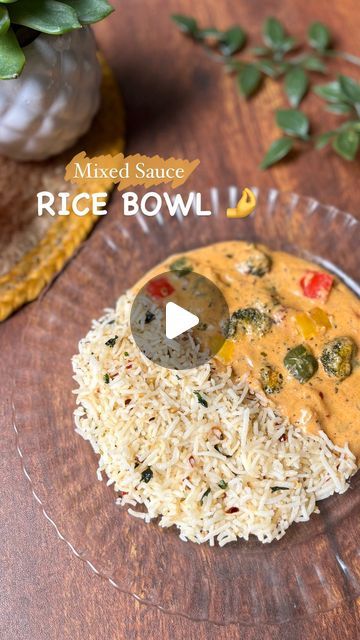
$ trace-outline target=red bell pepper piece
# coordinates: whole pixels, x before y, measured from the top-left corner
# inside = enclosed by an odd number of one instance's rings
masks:
[[[312,299],[316,299],[326,302],[334,281],[334,277],[326,273],[314,271],[307,271],[300,281],[300,285],[304,296]]]
[[[153,280],[146,286],[147,291],[151,297],[159,299],[163,299],[171,295],[175,290],[171,283],[170,283],[166,277],[160,277]]]

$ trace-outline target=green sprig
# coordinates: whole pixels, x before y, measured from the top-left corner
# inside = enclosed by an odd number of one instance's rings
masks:
[[[322,148],[331,143],[332,149],[341,157],[346,160],[350,161],[354,160],[358,152],[360,140],[360,83],[349,77],[344,75],[339,75],[337,80],[326,85],[322,85],[314,88],[314,92],[325,101],[327,109],[339,115],[348,115],[349,119],[341,123],[341,125],[335,129],[323,133],[316,138],[316,148]]]
[[[360,84],[349,76],[340,75],[337,80],[324,84],[317,84],[312,87],[312,74],[324,74],[328,72],[327,62],[333,58],[340,58],[360,67],[360,58],[333,48],[333,38],[327,26],[319,22],[314,22],[308,27],[306,44],[299,44],[286,30],[283,24],[274,17],[267,18],[263,24],[262,37],[263,43],[249,49],[250,57],[235,57],[245,46],[248,37],[242,26],[235,25],[223,32],[212,26],[202,30],[194,18],[178,14],[171,17],[179,29],[202,46],[213,59],[223,64],[226,72],[235,75],[236,83],[241,96],[246,99],[251,98],[261,87],[265,76],[282,81],[285,95],[291,109],[279,109],[275,111],[276,122],[283,135],[272,143],[264,157],[260,167],[265,169],[284,159],[296,148],[301,148],[306,144],[313,144],[316,149],[320,149],[330,143],[335,153],[347,160],[353,160],[357,155],[360,139]],[[326,102],[326,110],[337,115],[348,116],[349,120],[341,124],[338,128],[325,132],[318,136],[311,136],[309,120],[299,107],[310,89]]]

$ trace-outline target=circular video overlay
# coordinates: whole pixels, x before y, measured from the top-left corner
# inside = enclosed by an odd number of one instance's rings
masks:
[[[196,368],[204,364],[214,357],[224,344],[229,318],[229,309],[223,294],[209,279],[194,272],[184,272],[180,270],[164,272],[148,280],[137,294],[132,306],[130,320],[132,334],[140,351],[155,364],[171,369],[180,370]]]

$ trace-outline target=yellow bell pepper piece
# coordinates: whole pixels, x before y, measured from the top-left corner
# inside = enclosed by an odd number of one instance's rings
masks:
[[[296,314],[295,318],[298,330],[305,340],[316,335],[317,331],[316,326],[312,319],[305,313],[304,312]]]
[[[311,317],[318,326],[323,328],[328,329],[332,327],[328,314],[322,309],[318,307],[315,307],[309,311]]]
[[[220,349],[217,354],[217,358],[221,360],[224,364],[229,364],[233,359],[234,352],[235,346],[234,342],[230,341],[231,340],[226,340]]]
[[[236,208],[227,208],[227,218],[241,218],[246,217],[251,214],[254,210],[256,206],[256,198],[253,192],[248,188],[244,188],[242,195],[240,199],[237,204]]]

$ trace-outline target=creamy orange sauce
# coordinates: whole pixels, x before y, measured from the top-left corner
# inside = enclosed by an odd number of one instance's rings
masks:
[[[346,442],[360,461],[360,367],[357,363],[358,352],[353,361],[352,374],[340,381],[326,373],[319,359],[326,342],[341,336],[348,336],[359,348],[360,340],[360,300],[342,283],[336,279],[325,303],[305,297],[300,285],[300,280],[308,270],[325,272],[319,266],[284,252],[274,252],[265,247],[238,241],[232,241],[213,245],[184,254],[194,271],[212,280],[222,291],[229,306],[230,313],[248,307],[256,308],[269,314],[273,320],[271,330],[263,336],[249,336],[238,331],[231,339],[234,345],[230,363],[235,377],[248,373],[251,386],[258,390],[262,389],[260,371],[269,364],[283,375],[282,390],[269,396],[270,401],[294,424],[315,434],[321,428],[336,445],[343,446]],[[284,358],[289,348],[295,347],[300,344],[307,344],[319,362],[318,370],[308,382],[301,383],[291,375],[284,365]],[[328,314],[331,324],[330,328],[319,327],[316,335],[305,340],[298,328],[295,316],[300,312],[307,312],[316,307],[320,307]],[[242,272],[244,263],[259,249],[271,258],[271,268],[261,277]],[[150,272],[146,278],[168,270],[170,265],[178,256],[173,256]]]

